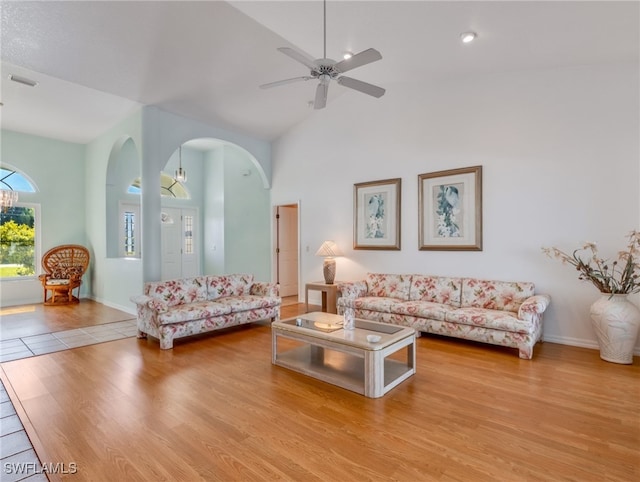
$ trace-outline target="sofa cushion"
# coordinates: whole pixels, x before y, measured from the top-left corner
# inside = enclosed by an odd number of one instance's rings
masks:
[[[156,282],[149,282],[145,284],[145,290],[144,294],[163,301],[168,307],[189,303],[204,301],[207,299],[206,277],[196,277]]]
[[[81,275],[83,274],[84,270],[82,266],[68,266],[58,265],[52,272],[50,277],[53,279],[69,279],[74,276]]]
[[[279,298],[279,284],[270,282],[254,282],[251,286],[249,295],[262,296],[267,296]]]
[[[461,308],[454,309],[445,313],[445,321],[455,323],[486,328],[526,334],[532,333],[535,327],[534,324],[519,319],[509,311],[498,310],[479,308]]]
[[[446,313],[457,308],[444,304],[425,301],[407,301],[396,305],[393,312],[405,316],[427,318],[444,322]]]
[[[534,284],[530,282],[510,282],[486,280],[482,280],[470,278],[464,278],[462,284],[462,294],[461,307],[467,307],[484,308],[494,310],[501,310],[517,313],[521,304],[528,298],[534,295]]]
[[[434,303],[439,303],[459,307],[460,305],[462,282],[462,278],[456,278],[433,276],[413,275],[412,277],[409,300],[416,301],[428,301]]]
[[[362,296],[366,296],[368,290],[366,281],[360,280],[362,281],[342,282],[338,283],[337,290],[341,297],[350,298],[357,298]]]
[[[70,279],[49,279],[46,281],[46,285],[51,286],[67,285],[70,283]]]
[[[377,312],[391,313],[395,313],[404,302],[398,300],[393,298],[375,297],[366,296],[354,299],[352,298],[340,298],[338,301],[338,305],[345,308],[364,309]]]
[[[383,297],[394,298],[408,301],[411,281],[411,275],[385,274],[368,273],[366,279],[368,290],[367,296],[378,297]]]
[[[261,296],[245,295],[243,296],[229,296],[215,300],[215,303],[228,307],[230,312],[234,313],[262,308],[269,308],[277,306],[281,303],[280,297],[269,297]]]
[[[174,306],[170,308],[165,312],[158,315],[158,322],[162,325],[197,320],[224,315],[232,312],[231,307],[226,305],[208,301],[201,301],[192,303]]]
[[[249,295],[251,287],[254,278],[252,274],[229,274],[231,275],[211,276],[207,276],[207,299],[214,300],[223,297]]]

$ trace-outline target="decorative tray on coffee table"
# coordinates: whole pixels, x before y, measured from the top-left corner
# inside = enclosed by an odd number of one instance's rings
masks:
[[[343,328],[343,321],[317,321],[306,319],[302,317],[299,317],[294,319],[281,321],[285,324],[293,325],[305,328],[324,332],[329,333]]]
[[[282,323],[323,332],[328,333],[342,329],[343,329],[343,321],[324,320],[318,321],[299,317],[291,320],[283,320]],[[365,320],[355,319],[355,327],[369,331],[388,334],[393,334],[403,329],[403,327],[391,325],[382,325],[378,323],[372,323]]]

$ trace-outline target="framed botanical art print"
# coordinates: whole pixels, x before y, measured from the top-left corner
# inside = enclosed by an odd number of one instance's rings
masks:
[[[395,178],[354,184],[354,249],[389,250],[401,250],[400,232],[401,220],[401,178]]]
[[[459,250],[482,251],[482,165],[473,167],[449,170],[418,175],[419,189],[419,250]]]

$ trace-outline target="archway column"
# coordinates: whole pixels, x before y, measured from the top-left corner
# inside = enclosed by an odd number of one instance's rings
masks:
[[[161,225],[160,221],[161,211],[161,199],[159,190],[161,170],[163,164],[162,159],[167,159],[160,156],[160,132],[154,120],[156,110],[145,108],[143,112],[143,150],[141,172],[141,202],[142,242],[143,282],[161,280]]]

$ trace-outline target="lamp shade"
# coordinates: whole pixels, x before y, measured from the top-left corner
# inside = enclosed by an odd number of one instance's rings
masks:
[[[324,242],[320,247],[316,253],[317,256],[328,257],[334,257],[343,255],[341,251],[335,242],[330,240]]]

